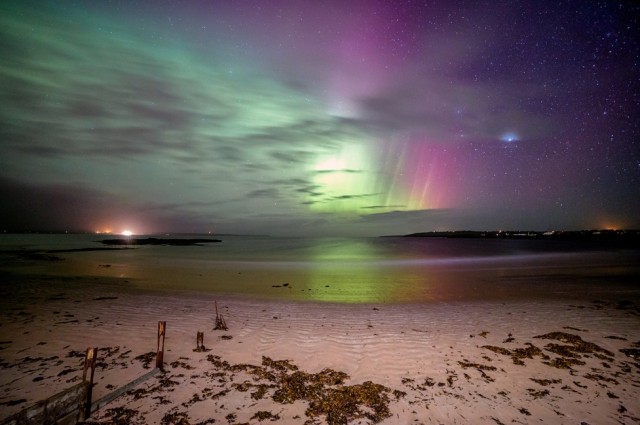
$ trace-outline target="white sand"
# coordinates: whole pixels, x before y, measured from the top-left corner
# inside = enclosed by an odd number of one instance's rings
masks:
[[[499,424],[520,423],[595,424],[640,422],[640,360],[626,356],[620,349],[640,348],[640,318],[637,307],[620,309],[614,302],[521,301],[505,303],[477,302],[388,305],[358,305],[280,302],[217,297],[218,305],[229,326],[229,331],[214,331],[214,296],[210,294],[158,294],[125,292],[119,285],[94,285],[90,282],[67,282],[50,291],[28,291],[3,305],[1,331],[0,419],[72,385],[82,377],[81,359],[67,355],[97,345],[104,367],[97,368],[94,401],[148,371],[134,357],[155,350],[157,320],[167,320],[166,374],[148,380],[137,388],[148,392],[122,396],[92,415],[94,421],[107,423],[114,418],[114,408],[132,409],[131,423],[177,423],[188,416],[188,423],[258,423],[257,412],[270,412],[278,423],[306,423],[308,402],[301,400],[287,405],[273,401],[274,387],[261,398],[251,398],[257,387],[239,387],[233,384],[274,384],[241,370],[218,368],[207,359],[212,354],[232,365],[242,364],[261,365],[263,355],[275,360],[288,360],[305,372],[314,373],[329,368],[349,374],[345,386],[371,381],[388,387],[390,415],[383,423],[478,423]],[[510,357],[482,347],[493,346],[514,350],[532,343],[552,359],[560,357],[544,347],[550,344],[568,345],[558,340],[533,338],[553,331],[576,335],[614,354],[579,353],[576,358],[586,363],[564,370],[544,364],[541,355],[522,359],[525,365],[516,365]],[[205,331],[204,344],[212,351],[201,353],[194,352],[197,331]],[[318,416],[315,423],[325,423],[326,417]],[[163,378],[169,386],[158,385]],[[370,423],[366,418],[355,423]],[[505,342],[511,333],[513,342]]]

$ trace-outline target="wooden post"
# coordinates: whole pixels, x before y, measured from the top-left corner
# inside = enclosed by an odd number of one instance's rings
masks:
[[[87,382],[87,373],[90,368],[90,373],[88,383],[87,395],[85,402],[84,418],[87,419],[89,418],[91,413],[92,395],[92,390],[94,378],[94,374],[96,365],[96,361],[98,349],[97,347],[89,347],[86,351],[83,373],[83,382]]]
[[[197,344],[196,351],[200,352],[205,350],[204,343],[204,332],[197,331]]]
[[[158,324],[157,352],[156,359],[156,368],[159,368],[160,370],[164,370],[164,364],[163,360],[165,339],[166,327],[166,321],[159,321]]]

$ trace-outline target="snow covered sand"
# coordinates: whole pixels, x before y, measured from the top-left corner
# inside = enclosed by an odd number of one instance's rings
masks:
[[[91,415],[91,423],[254,423],[271,420],[280,423],[416,423],[589,423],[636,423],[640,421],[640,306],[635,298],[557,300],[547,299],[386,304],[342,304],[265,300],[183,292],[155,292],[132,289],[119,279],[28,277],[8,296],[2,296],[0,328],[0,420],[81,380],[81,356],[89,345],[99,347],[94,401],[146,373],[145,359],[153,368],[158,320],[167,321],[165,370]],[[229,327],[227,331],[214,330],[215,300]],[[207,351],[195,352],[197,332],[202,330]]]

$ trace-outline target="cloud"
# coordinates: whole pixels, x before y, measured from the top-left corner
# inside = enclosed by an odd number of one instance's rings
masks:
[[[313,154],[307,151],[299,150],[295,150],[291,151],[274,151],[270,153],[271,157],[280,161],[284,163],[293,163],[295,164],[300,163],[304,163],[309,160],[309,158],[313,156]]]
[[[356,194],[344,195],[334,196],[328,199],[329,200],[342,200],[359,199],[371,197],[379,195],[379,193],[373,193],[371,194]]]
[[[279,185],[294,186],[306,186],[311,184],[310,180],[299,178],[289,178],[291,179],[286,179],[274,180],[269,183]]]
[[[0,198],[11,201],[0,204],[0,223],[10,226],[2,229],[14,232],[29,231],[91,231],[108,228],[118,231],[122,230],[121,226],[132,226],[139,232],[157,232],[174,228],[203,232],[211,226],[211,221],[197,214],[191,213],[182,205],[161,205],[149,203],[136,203],[112,193],[94,190],[78,184],[66,184],[34,185],[17,181],[0,175]]]
[[[427,210],[398,211],[398,210],[387,212],[364,215],[360,216],[361,221],[368,222],[376,222],[383,221],[392,222],[397,221],[401,222],[410,221],[423,221],[438,218],[438,219],[448,215],[456,214],[454,210],[448,209],[430,209]]]
[[[321,196],[324,194],[320,189],[323,187],[319,185],[307,185],[307,186],[296,189],[297,192],[307,194],[305,195],[312,196]]]
[[[22,12],[20,18],[3,20],[12,30],[6,32],[4,63],[0,68],[0,81],[7,89],[2,98],[19,100],[0,104],[0,119],[9,149],[23,152],[64,156],[133,156],[163,154],[187,161],[204,161],[213,159],[216,145],[227,150],[234,148],[245,158],[254,150],[265,151],[264,155],[286,162],[304,163],[313,152],[305,149],[289,150],[273,150],[275,146],[305,146],[312,142],[316,151],[333,147],[355,130],[339,120],[323,117],[316,105],[308,105],[300,94],[277,82],[248,69],[238,69],[234,75],[227,74],[221,65],[211,66],[177,47],[155,47],[122,29],[117,38],[95,33],[95,26],[81,20],[68,30],[57,30],[55,37],[43,37],[29,29],[34,25],[40,25],[41,15]],[[54,27],[67,28],[66,20],[59,20],[54,12],[43,27],[43,32]],[[14,69],[29,69],[28,73],[15,73]],[[31,147],[27,149],[21,141],[27,139]],[[32,132],[35,125],[41,130],[37,135]]]
[[[279,197],[279,193],[278,190],[273,188],[268,188],[270,189],[261,189],[255,190],[245,195],[249,198],[263,198],[274,199]]]
[[[323,169],[321,170],[314,170],[314,172],[318,174],[335,173],[360,173],[364,172],[363,170],[347,169]]]
[[[218,160],[223,161],[227,163],[240,163],[244,161],[244,152],[239,148],[231,146],[217,146],[213,148],[213,149]]]
[[[386,209],[401,208],[405,208],[408,206],[404,205],[373,205],[371,206],[364,206],[360,208],[363,209]]]

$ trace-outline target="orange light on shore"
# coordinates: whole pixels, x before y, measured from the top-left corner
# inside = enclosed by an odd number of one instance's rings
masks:
[[[609,219],[602,221],[600,224],[600,229],[607,230],[618,230],[624,228],[624,224],[619,221]]]

